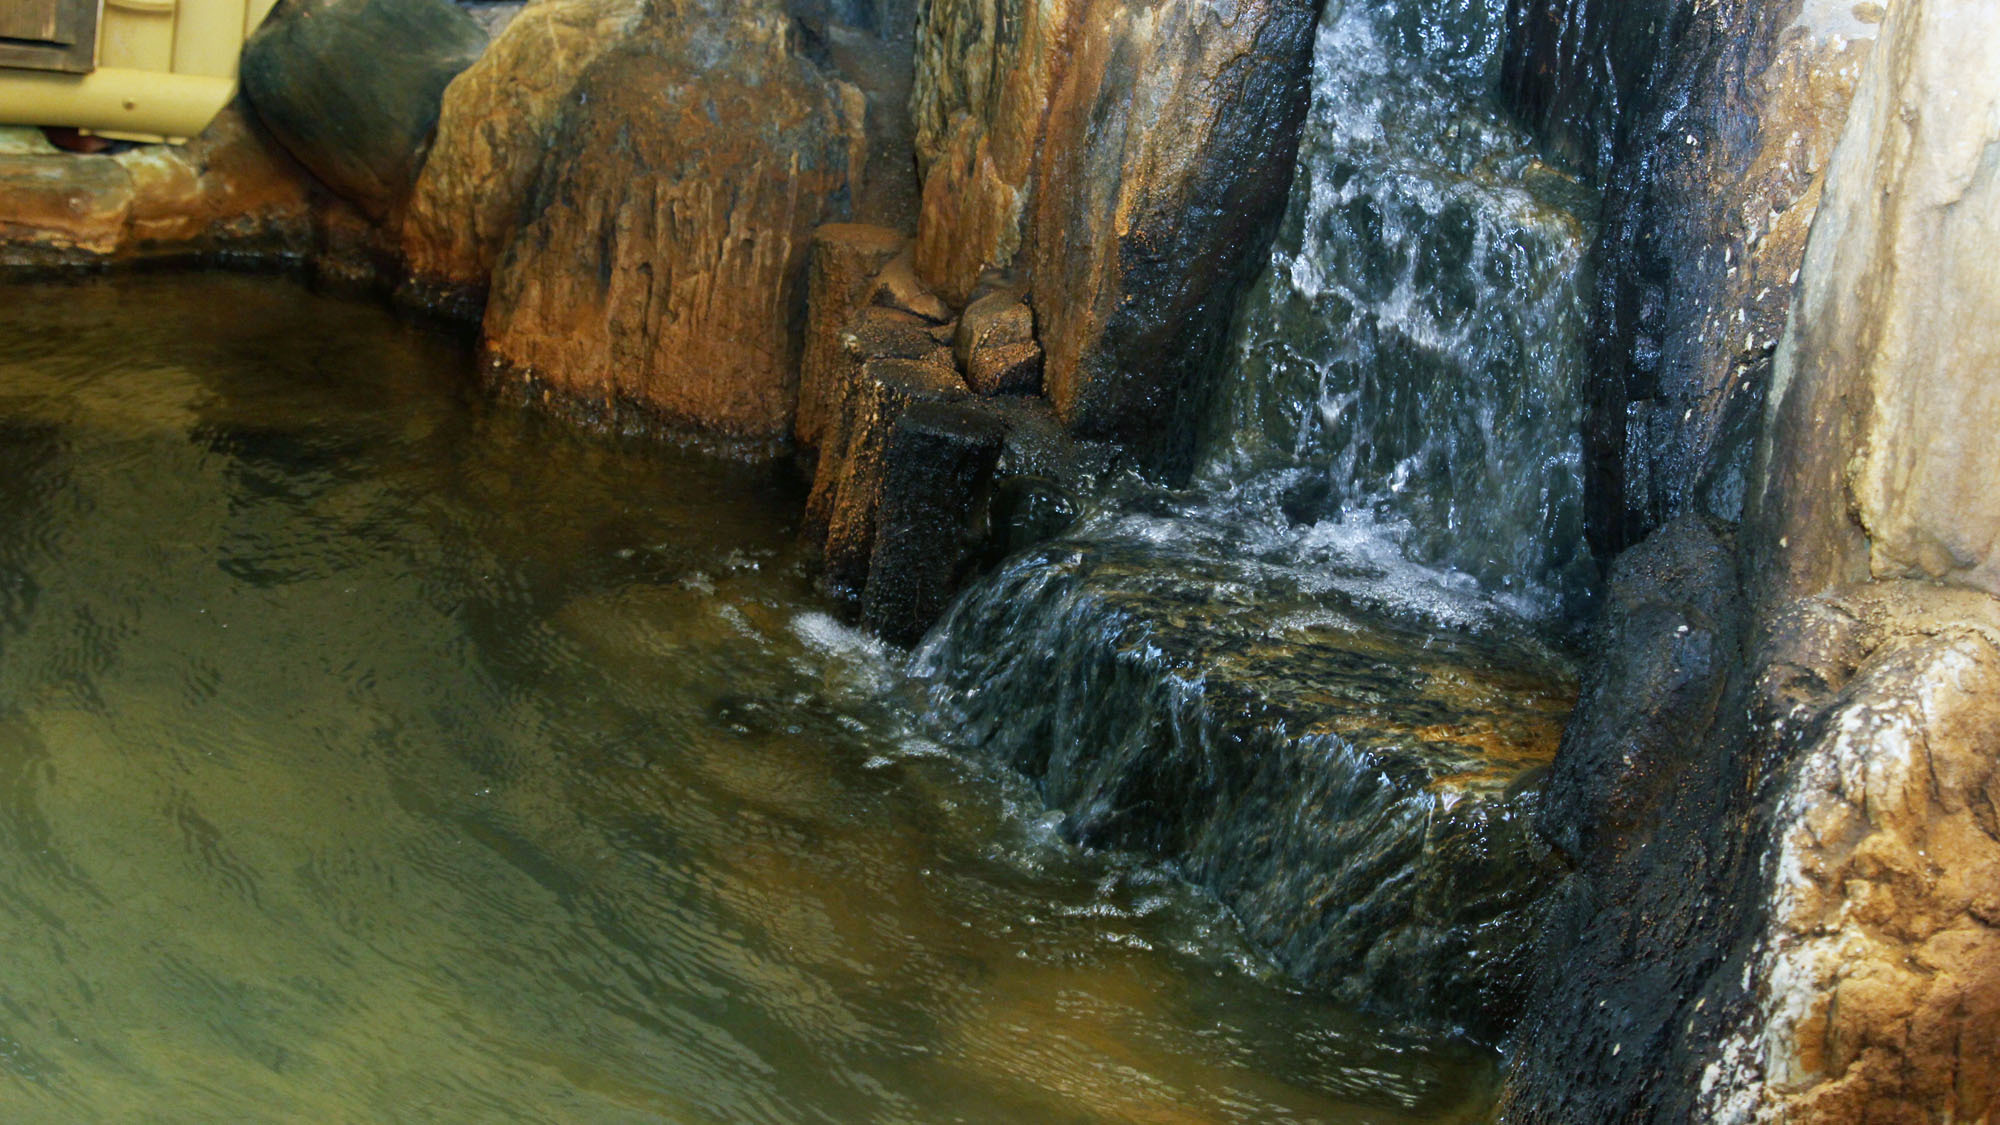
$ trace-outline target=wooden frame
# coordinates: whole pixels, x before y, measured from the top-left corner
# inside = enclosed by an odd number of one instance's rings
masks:
[[[0,64],[4,67],[83,74],[95,68],[101,0],[0,0]]]

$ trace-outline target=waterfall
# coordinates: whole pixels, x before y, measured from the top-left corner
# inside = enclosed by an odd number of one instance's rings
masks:
[[[911,660],[941,733],[1033,778],[1072,841],[1162,859],[1227,903],[1252,941],[1308,985],[1420,1023],[1497,1036],[1519,1006],[1531,914],[1559,865],[1529,825],[1540,770],[1552,755],[1575,691],[1566,659],[1544,638],[1587,597],[1591,565],[1582,545],[1578,393],[1587,199],[1484,102],[1495,75],[1501,12],[1493,2],[1332,2],[1319,29],[1313,106],[1289,210],[1267,271],[1246,301],[1193,488],[1172,492],[1128,478],[1105,488],[1066,535],[1013,557],[960,599]]]
[[[1268,270],[1241,312],[1236,370],[1226,386],[1200,481],[1234,508],[1260,509],[1304,529],[1327,523],[1374,523],[1415,560],[1458,570],[1530,614],[1579,609],[1594,574],[1583,540],[1580,478],[1583,194],[1571,180],[1540,163],[1523,133],[1465,94],[1468,77],[1489,77],[1495,15],[1475,8],[1484,20],[1419,20],[1411,3],[1384,9],[1352,3],[1329,13],[1320,31],[1313,106],[1287,218]],[[1419,72],[1391,44],[1411,40],[1437,48],[1457,68]],[[1449,48],[1469,36],[1403,30],[1470,22],[1488,53],[1467,59]]]

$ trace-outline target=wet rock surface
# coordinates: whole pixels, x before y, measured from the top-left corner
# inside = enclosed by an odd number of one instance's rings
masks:
[[[1509,5],[1508,98],[1553,149],[1565,152],[1604,189],[1585,432],[1587,520],[1592,546],[1608,558],[1683,511],[1698,510],[1729,521],[1739,518],[1754,429],[1737,423],[1761,415],[1776,342],[1783,330],[1828,161],[1881,16],[1863,6],[1782,0],[1706,6],[1681,0],[1611,3],[1569,0],[1554,4],[1516,2]]]
[[[1179,550],[1164,560],[1150,536],[1108,537],[1062,538],[1018,556],[959,603],[916,660],[933,682],[940,723],[1037,781],[1067,836],[1086,847],[1123,849],[1168,859],[1231,907],[1253,942],[1302,983],[1424,1025],[1465,1027],[1490,1037],[1521,1007],[1537,899],[1561,867],[1532,829],[1536,773],[1548,763],[1572,697],[1561,661],[1529,643],[1412,625],[1342,588],[1340,579]]]
[[[1262,265],[1288,188],[1305,111],[1317,6],[1305,0],[1164,6],[1117,0],[990,6],[943,0],[924,9],[918,32],[916,139],[926,183],[916,251],[917,268],[954,304],[969,298],[983,270],[1021,263],[1033,279],[1050,400],[1077,434],[1123,442],[1156,472],[1183,477],[1191,467],[1193,422],[1211,387],[1236,299]]]
[[[1993,305],[1991,205],[1994,91],[1975,55],[2000,34],[1987,7],[1917,1],[1888,16],[1827,171],[1794,293],[1791,325],[1770,367],[1770,408],[1723,410],[1717,449],[1697,477],[1692,504],[1745,519],[1735,539],[1693,514],[1668,523],[1619,561],[1609,596],[1602,658],[1550,778],[1548,835],[1582,857],[1546,930],[1538,997],[1518,1034],[1505,1114],[1517,1121],[1916,1122],[1982,1120],[2000,1104],[1992,1060],[2000,1055],[2000,981],[1990,900],[2000,833],[1994,821],[1996,606],[1983,568],[1992,479],[1964,426],[1986,432],[1989,333],[1962,331]],[[1806,4],[1789,43],[1867,23],[1862,9]]]
[[[776,3],[704,6],[690,1],[660,6],[643,33],[596,61],[581,78],[557,132],[562,140],[543,165],[519,232],[498,265],[484,322],[487,353],[498,368],[543,380],[559,393],[607,402],[631,402],[673,423],[736,438],[778,440],[792,428],[804,309],[804,264],[812,230],[823,220],[842,218],[862,161],[861,95],[796,53],[791,20]]]
[[[911,350],[884,344],[869,344],[850,334],[850,327],[882,267],[903,250],[908,240],[891,229],[867,225],[834,223],[820,227],[814,234],[807,265],[807,327],[801,365],[799,398],[794,427],[795,438],[807,448],[818,452],[828,427],[837,422],[852,368],[862,355]],[[913,358],[934,351],[935,341],[925,335]]]
[[[245,43],[241,66],[242,89],[265,125],[319,179],[379,223],[398,212],[409,193],[430,141],[446,86],[486,47],[486,34],[477,22],[448,0],[292,0]]]

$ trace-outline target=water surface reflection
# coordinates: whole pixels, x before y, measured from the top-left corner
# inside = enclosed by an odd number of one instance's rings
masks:
[[[0,1110],[9,1121],[1458,1121],[1482,1116],[1491,1063],[1454,1044],[1415,1042],[1287,991],[1242,950],[1226,917],[1159,871],[1065,849],[1019,786],[920,736],[898,715],[894,660],[821,616],[785,523],[799,501],[780,472],[571,432],[466,390],[469,359],[454,341],[271,278],[153,277],[0,290],[0,948]]]

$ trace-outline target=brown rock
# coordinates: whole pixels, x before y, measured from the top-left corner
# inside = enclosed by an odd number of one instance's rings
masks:
[[[1317,6],[1307,0],[1251,0],[1165,5],[1145,0],[1057,0],[1053,2],[938,0],[926,8],[919,28],[917,89],[913,104],[925,191],[915,255],[919,272],[954,304],[970,296],[984,270],[1024,264],[1035,285],[1049,393],[1066,423],[1083,435],[1124,441],[1155,469],[1177,476],[1191,464],[1193,419],[1204,403],[1238,293],[1263,265],[1287,193],[1305,111]]]
[[[968,305],[959,320],[954,340],[954,353],[961,367],[969,368],[974,354],[982,348],[1003,347],[1033,342],[1035,338],[1033,314],[1019,288],[1005,288],[986,293]]]
[[[111,256],[125,246],[126,224],[135,191],[128,171],[113,157],[62,154],[0,157],[0,241],[5,243],[8,263]]]
[[[50,152],[0,156],[0,264],[38,266],[95,263],[141,258],[179,258],[218,255],[297,260],[312,252],[315,222],[309,176],[269,140],[237,104],[225,109],[200,136],[184,145],[145,145],[114,155],[81,155]]]
[[[581,78],[526,210],[528,218],[498,265],[485,318],[486,348],[497,365],[539,377],[555,390],[591,399],[636,403],[674,422],[744,439],[778,439],[792,427],[804,295],[803,265],[812,230],[839,208],[862,156],[859,92],[829,80],[793,50],[791,21],[776,2],[705,6],[688,1],[657,12],[643,33],[599,59]]]
[[[2000,882],[2000,757],[2000,603],[1985,595],[1914,583],[1873,583],[1797,603],[1773,621],[1758,712],[1794,726],[1804,743],[1778,802],[1769,918],[1753,962],[1757,1002],[1732,1037],[1724,1038],[1705,1088],[1712,1119],[1755,1119],[1808,1123],[1980,1121],[2000,1110],[2000,930],[1984,910]]]
[[[457,76],[445,90],[434,142],[415,184],[402,231],[403,249],[412,275],[423,289],[483,293],[498,256],[514,235],[525,201],[552,144],[565,101],[585,69],[639,28],[646,0],[546,0],[523,9],[472,66]]]
[[[850,444],[849,426],[856,416],[851,407],[865,365],[873,359],[902,359],[924,364],[946,382],[959,379],[948,347],[933,337],[935,328],[916,315],[877,306],[866,306],[856,311],[848,325],[838,335],[841,350],[822,387],[822,417],[813,487],[806,502],[801,535],[809,542],[823,546],[845,470],[844,463]]]
[[[870,303],[914,314],[934,324],[942,324],[952,319],[949,307],[919,279],[908,252],[889,260],[879,271],[870,298]]]
[[[971,0],[935,0],[922,10],[917,35],[917,72],[912,102],[918,161],[923,181],[915,260],[920,275],[954,305],[965,303],[983,270],[1014,264],[1021,248],[1028,195],[1050,93],[1079,0],[975,2]]]
[[[966,373],[967,382],[982,395],[1036,395],[1042,390],[1044,355],[1039,344],[1031,340],[1023,343],[984,346],[974,351]]]
[[[890,229],[865,225],[836,223],[822,226],[815,232],[807,266],[807,327],[801,367],[799,399],[794,434],[803,445],[817,450],[824,432],[837,416],[856,359],[843,339],[882,266],[904,249],[908,240]]]
[[[1046,364],[1046,391],[1067,425],[1082,436],[1117,439],[1157,473],[1180,478],[1191,468],[1194,437],[1240,291],[1263,269],[1290,187],[1308,93],[1317,6],[1307,0],[1242,0],[1166,5],[1129,0],[1092,0],[1072,46],[1071,60],[1052,89],[1040,164],[1033,183],[1027,261]]]

